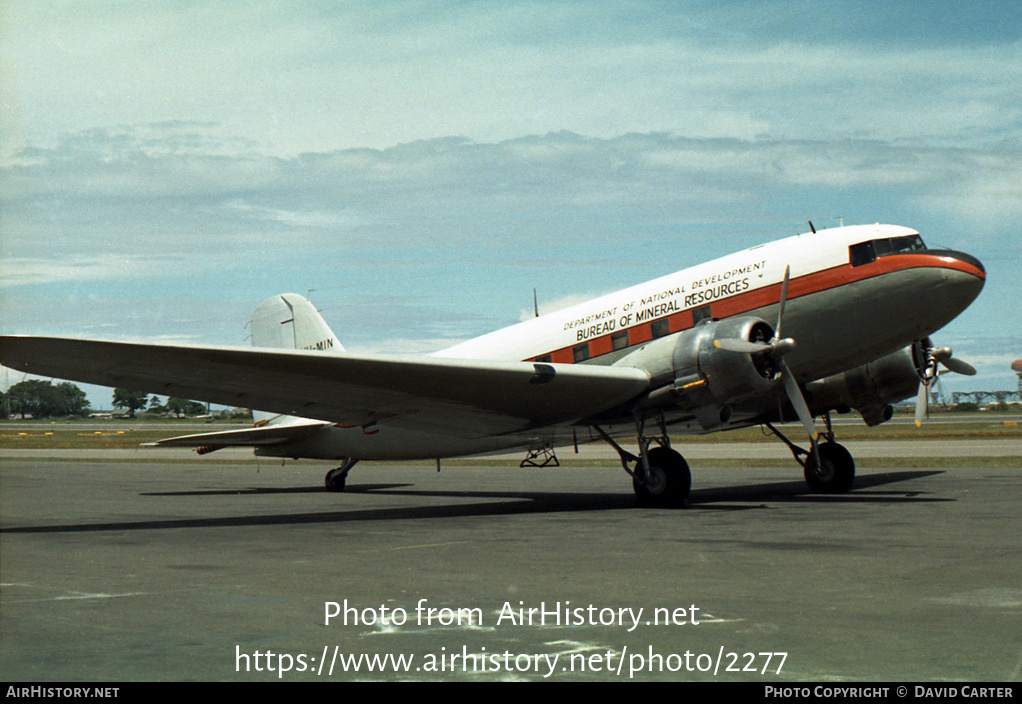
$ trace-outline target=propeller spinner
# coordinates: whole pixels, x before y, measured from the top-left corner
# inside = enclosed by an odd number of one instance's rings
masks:
[[[774,328],[774,337],[768,342],[757,342],[735,339],[716,340],[714,343],[717,348],[728,351],[751,354],[766,354],[775,361],[787,396],[811,440],[815,456],[819,434],[812,415],[795,378],[783,357],[797,346],[794,339],[781,337],[782,323],[789,288],[790,274],[790,266],[786,266],[782,283],[777,322]]]
[[[936,348],[928,337],[918,342],[916,350],[920,363],[919,368],[920,382],[915,405],[915,423],[917,427],[921,426],[924,418],[928,417],[929,393],[929,387],[935,383],[939,375],[948,372],[952,372],[972,376],[976,374],[975,368],[963,361],[954,358],[952,349],[948,346]],[[943,366],[943,370],[938,369],[938,365]]]

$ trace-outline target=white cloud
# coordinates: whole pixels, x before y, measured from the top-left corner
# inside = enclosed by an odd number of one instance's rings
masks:
[[[125,260],[153,263],[148,269],[184,264],[186,269],[223,267],[270,250],[295,258],[317,249],[321,257],[348,260],[342,253],[398,246],[404,250],[445,247],[444,257],[464,258],[468,253],[452,247],[496,242],[529,246],[552,243],[559,248],[586,243],[587,258],[607,256],[592,244],[624,244],[634,238],[635,227],[757,223],[788,226],[839,212],[849,223],[890,219],[890,200],[900,201],[900,210],[929,211],[970,223],[1001,221],[972,235],[994,239],[1022,209],[1022,192],[1017,175],[1020,150],[1003,145],[984,150],[893,144],[875,140],[838,141],[697,139],[654,133],[602,139],[561,132],[482,144],[462,138],[421,141],[384,150],[341,150],[286,159],[251,151],[240,154],[222,153],[219,139],[207,139],[202,127],[190,124],[69,135],[52,149],[30,148],[0,168],[5,229],[6,284],[102,277],[106,272],[132,274],[139,269]],[[887,201],[880,212],[870,201],[875,193]],[[854,212],[844,209],[854,197]]]
[[[419,139],[461,134],[484,143],[566,129],[607,139],[627,132],[663,131],[701,137],[800,139],[993,139],[1018,134],[1020,115],[1015,88],[1022,80],[1022,44],[999,41],[963,43],[953,32],[925,42],[896,40],[908,31],[828,35],[812,22],[868,22],[875,9],[815,9],[802,4],[772,3],[769,8],[683,3],[674,8],[646,2],[567,4],[532,3],[348,3],[325,7],[295,3],[97,5],[11,2],[0,50],[10,75],[13,115],[7,118],[26,141],[37,144],[86,127],[104,128],[181,120],[218,123],[241,144],[252,142],[277,155],[365,146],[384,147]]]
[[[103,279],[145,279],[168,267],[176,268],[182,264],[181,260],[175,256],[141,258],[132,256],[105,253],[101,256],[90,257],[86,256],[63,258],[0,258],[0,288],[26,287],[65,282],[78,282]]]
[[[962,154],[953,168],[957,173],[958,178],[948,180],[930,192],[920,194],[917,199],[922,207],[954,216],[974,226],[990,226],[992,221],[1012,222],[1018,225],[1022,220],[1022,174],[1018,166],[1022,157],[1022,151],[1006,149],[997,154]],[[1022,241],[1016,240],[1014,250],[1022,252]]]

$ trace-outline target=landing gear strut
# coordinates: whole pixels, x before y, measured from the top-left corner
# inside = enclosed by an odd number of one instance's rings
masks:
[[[644,506],[665,507],[678,507],[686,504],[691,485],[691,474],[688,466],[682,455],[671,448],[661,413],[657,417],[661,435],[646,435],[645,430],[645,418],[637,413],[636,418],[637,437],[640,455],[636,456],[625,450],[599,426],[593,426],[599,435],[618,452],[623,468],[633,478],[633,487],[639,504]],[[655,442],[658,446],[650,447]]]
[[[324,481],[326,490],[330,492],[342,492],[345,490],[346,478],[348,474],[359,460],[349,458],[339,467],[328,471]]]
[[[814,442],[814,447],[808,451],[795,445],[769,423],[764,425],[788,446],[797,461],[803,466],[805,479],[809,487],[816,493],[835,494],[845,493],[851,489],[855,478],[855,465],[853,457],[847,449],[835,441],[829,414],[824,414],[827,431],[821,434],[825,441],[821,443]]]

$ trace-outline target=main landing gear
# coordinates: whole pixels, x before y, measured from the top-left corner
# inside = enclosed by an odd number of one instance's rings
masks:
[[[660,435],[647,435],[645,431],[645,416],[636,414],[636,423],[639,452],[637,456],[625,450],[599,426],[593,426],[597,433],[618,452],[624,469],[632,477],[634,490],[639,504],[644,506],[665,507],[680,507],[686,505],[691,485],[691,474],[687,463],[681,454],[671,449],[662,414],[658,413],[656,419]]]
[[[330,492],[342,492],[345,490],[346,478],[351,469],[357,464],[358,460],[349,458],[339,467],[328,471],[324,481],[326,490]]]
[[[835,442],[834,435],[829,414],[824,414],[827,430],[822,435],[824,442],[814,441],[810,450],[806,450],[795,445],[768,422],[765,426],[788,446],[797,462],[803,466],[805,479],[809,487],[816,493],[833,494],[844,493],[851,489],[855,478],[855,465],[853,457],[845,447]]]
[[[657,413],[655,420],[660,434],[646,434],[646,417],[636,414],[636,424],[639,453],[638,457],[623,448],[599,426],[592,426],[599,435],[618,452],[624,469],[632,477],[635,494],[640,505],[659,507],[678,507],[686,505],[691,485],[691,474],[687,463],[681,454],[671,448],[662,414]],[[813,492],[827,494],[841,494],[851,489],[855,478],[855,463],[849,451],[835,441],[829,414],[824,414],[827,430],[820,434],[824,442],[813,438],[811,448],[807,450],[795,445],[769,423],[764,425],[788,446],[796,460],[803,468],[806,482]]]

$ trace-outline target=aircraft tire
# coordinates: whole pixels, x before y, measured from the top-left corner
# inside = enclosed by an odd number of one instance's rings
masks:
[[[325,487],[328,492],[344,492],[347,472],[336,469],[328,471],[325,477]]]
[[[821,468],[817,469],[815,460],[810,453],[805,465],[805,479],[808,485],[815,493],[836,494],[844,493],[850,490],[854,482],[855,476],[855,466],[853,457],[845,447],[835,442],[823,442],[818,448]]]
[[[649,450],[648,455],[650,479],[647,483],[633,477],[633,487],[640,505],[658,507],[675,507],[684,505],[691,487],[691,475],[688,465],[680,453],[666,448],[660,447]]]

